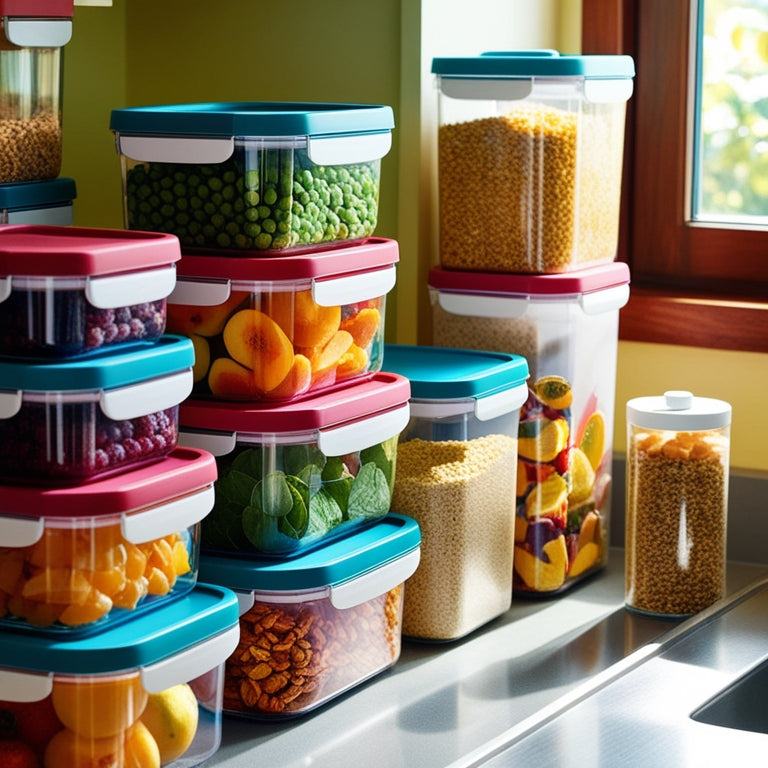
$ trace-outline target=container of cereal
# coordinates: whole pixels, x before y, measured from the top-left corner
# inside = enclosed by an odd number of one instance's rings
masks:
[[[170,235],[122,230],[36,224],[0,227],[0,356],[70,359],[114,349],[145,345],[156,341],[165,330],[167,298],[175,286],[177,261],[181,258],[178,240]]]
[[[185,768],[201,765],[219,749],[222,727],[222,684],[225,661],[239,641],[238,600],[232,591],[212,585],[199,584],[187,594],[132,619],[130,623],[110,626],[100,633],[66,640],[28,633],[0,632],[0,712],[4,724],[12,724],[11,737],[27,744],[36,753],[39,765],[49,768],[73,768],[77,766],[162,766]]]
[[[67,226],[73,223],[73,201],[76,196],[76,185],[74,179],[63,177],[49,180],[2,184],[0,188],[0,224],[39,224],[55,226]]]
[[[0,365],[0,480],[12,483],[39,484],[70,484],[88,481],[120,472],[163,458],[177,445],[178,405],[191,393],[194,352],[191,340],[180,336],[164,335],[152,346],[73,361],[43,362],[3,358]]]
[[[199,523],[214,505],[215,459],[203,451],[177,448],[162,462],[78,486],[43,488],[26,485],[0,485],[0,627],[69,637],[103,629],[189,591],[196,583],[199,552]]]
[[[396,282],[395,267],[399,257],[397,241],[373,237],[357,245],[347,245],[320,252],[261,258],[185,255],[179,263],[177,284],[168,301],[168,331],[190,336],[196,350],[194,397],[257,402],[286,402],[350,384],[371,376],[381,369],[384,338],[385,298]]]
[[[724,596],[725,582],[731,407],[726,401],[695,396],[691,392],[671,390],[662,395],[634,398],[626,406],[628,436],[626,494],[626,580],[625,603],[631,611],[657,616],[683,617],[696,613]]]
[[[43,3],[26,0],[0,0],[0,184],[54,178],[60,174],[62,158],[62,90],[63,70],[61,49],[70,40],[72,32],[73,0],[47,0]]]
[[[180,443],[208,450],[217,457],[218,471],[215,506],[201,527],[204,550],[229,554],[296,555],[376,521],[389,512],[396,466],[398,436],[409,420],[409,381],[394,374],[381,372],[371,379],[328,394],[281,406],[242,408],[238,404],[187,399],[180,408]]]
[[[372,235],[377,224],[381,160],[390,150],[393,112],[388,106],[328,103],[246,102],[187,104],[113,109],[109,128],[114,132],[122,169],[125,225],[129,228],[168,232],[178,235],[185,252],[198,249],[217,251],[283,251],[360,239]]]
[[[450,268],[494,272],[556,273],[614,260],[617,252],[626,103],[633,91],[634,63],[629,56],[561,55],[553,49],[511,52],[492,52],[472,57],[434,58],[431,66],[438,85],[438,168],[440,265]]]
[[[225,585],[234,590],[240,599],[240,642],[225,665],[224,712],[249,718],[279,720],[297,717],[312,711],[395,665],[400,656],[403,584],[418,566],[420,553],[420,531],[415,521],[405,516],[390,514],[375,524],[297,558],[287,559],[236,558],[201,555],[201,572],[209,582]]]
[[[625,263],[615,262],[571,272],[545,275],[497,274],[432,268],[428,276],[433,315],[433,340],[436,345],[496,350],[522,355],[528,362],[530,373],[528,398],[520,410],[517,484],[517,520],[514,588],[517,594],[549,594],[566,589],[607,563],[612,449],[619,311],[629,298],[629,270]]]
[[[411,383],[411,420],[400,438],[392,510],[415,518],[422,530],[422,558],[418,571],[407,581],[402,630],[407,637],[435,641],[455,640],[504,613],[511,606],[515,524],[518,412],[526,399],[528,368],[523,357],[501,353],[402,345],[386,345],[387,368],[407,377]]]

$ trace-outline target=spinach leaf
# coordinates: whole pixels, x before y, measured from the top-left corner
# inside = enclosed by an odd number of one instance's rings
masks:
[[[238,505],[242,508],[250,503],[251,497],[257,482],[255,478],[233,468],[229,473],[219,478],[216,482],[217,493],[227,501]]]
[[[309,514],[309,523],[306,534],[308,537],[319,538],[323,536],[343,522],[342,510],[328,490],[328,486],[324,486],[310,499]]]
[[[368,448],[363,449],[360,453],[360,460],[363,465],[370,462],[374,462],[379,469],[384,473],[389,489],[390,497],[393,492],[395,475],[396,459],[396,454],[398,442],[398,434],[396,436]]]
[[[349,493],[348,508],[347,512],[349,519],[365,518],[371,519],[383,516],[389,511],[391,496],[387,479],[383,471],[372,461],[363,465],[355,478]]]
[[[257,480],[262,477],[262,448],[245,448],[238,453],[231,464],[231,469],[241,472]]]

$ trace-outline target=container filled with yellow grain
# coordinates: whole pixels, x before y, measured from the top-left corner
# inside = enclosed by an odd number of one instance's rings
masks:
[[[411,381],[411,420],[400,436],[392,510],[416,519],[422,532],[421,564],[406,584],[402,633],[411,638],[429,641],[451,641],[464,636],[506,612],[511,605],[514,544],[518,413],[527,396],[528,363],[520,356],[500,353],[403,345],[385,345],[386,367]]]
[[[640,397],[628,401],[626,409],[628,434],[626,496],[625,603],[634,612],[653,616],[684,617],[700,611],[724,596],[725,578],[731,406],[722,400],[695,396],[689,391],[666,391],[663,396]]]
[[[633,91],[634,63],[630,56],[561,55],[552,49],[515,52],[490,52],[476,56],[433,59],[432,68],[438,86],[438,164],[440,265],[450,268],[496,272],[560,272],[615,260],[617,249],[626,103]]]

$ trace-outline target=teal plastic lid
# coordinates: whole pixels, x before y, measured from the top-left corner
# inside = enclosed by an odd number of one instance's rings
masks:
[[[224,102],[220,103],[194,103],[114,109],[111,114],[110,129],[122,133],[232,137],[237,136],[323,136],[391,131],[395,125],[392,107],[379,105],[331,103],[267,102]]]
[[[400,374],[410,380],[412,399],[437,400],[478,399],[524,385],[529,375],[528,363],[524,357],[509,353],[411,345],[386,344],[384,350],[384,367],[389,371]]]
[[[252,557],[242,558],[201,554],[198,575],[201,580],[224,585],[238,591],[299,592],[344,584],[408,554],[421,547],[421,531],[416,521],[409,517],[390,513],[372,525],[299,556],[286,559]]]
[[[72,202],[76,196],[76,185],[74,179],[65,177],[60,177],[55,179],[6,184],[0,184],[0,209],[24,209],[62,204]]]

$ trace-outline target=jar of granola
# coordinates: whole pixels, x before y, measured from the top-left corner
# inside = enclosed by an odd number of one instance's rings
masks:
[[[731,406],[724,401],[698,397],[687,391],[668,391],[661,397],[639,397],[627,402],[628,443],[627,448],[625,574],[625,604],[633,611],[657,616],[680,617],[694,614],[724,596]]]

